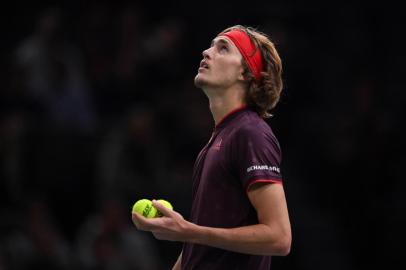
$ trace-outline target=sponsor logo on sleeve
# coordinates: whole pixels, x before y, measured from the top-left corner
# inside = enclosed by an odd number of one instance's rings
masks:
[[[254,165],[247,168],[247,173],[253,171],[265,171],[263,170],[270,171],[280,173],[280,168],[276,166],[260,165]]]

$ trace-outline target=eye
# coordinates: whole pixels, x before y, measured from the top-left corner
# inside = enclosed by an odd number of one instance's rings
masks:
[[[219,52],[222,53],[227,53],[228,51],[228,47],[224,45],[221,45],[219,49]]]

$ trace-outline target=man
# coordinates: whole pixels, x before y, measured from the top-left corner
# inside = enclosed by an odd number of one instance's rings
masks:
[[[208,97],[212,114],[216,125],[210,140],[200,153],[195,164],[193,176],[193,202],[190,221],[186,221],[179,213],[167,209],[160,204],[154,201],[154,206],[164,213],[165,218],[147,219],[137,214],[133,214],[132,219],[138,229],[152,232],[157,239],[184,242],[183,249],[173,269],[195,270],[200,269],[210,270],[215,269],[269,269],[272,255],[284,256],[290,252],[291,238],[291,229],[280,169],[281,157],[279,144],[270,127],[263,119],[270,116],[269,111],[277,104],[282,88],[282,68],[281,61],[273,44],[265,35],[253,29],[237,25],[221,32],[212,42],[211,46],[203,52],[203,59],[195,79],[195,85],[203,90]]]

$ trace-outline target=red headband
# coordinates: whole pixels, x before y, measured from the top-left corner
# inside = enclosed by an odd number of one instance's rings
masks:
[[[262,59],[261,52],[255,45],[250,38],[244,31],[236,29],[225,33],[220,34],[219,36],[224,36],[230,39],[238,49],[242,55],[246,62],[255,79],[259,81],[262,77],[261,72],[263,69],[263,64]]]

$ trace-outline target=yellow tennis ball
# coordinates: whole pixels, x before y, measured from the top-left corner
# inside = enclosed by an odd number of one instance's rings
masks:
[[[147,218],[153,218],[157,216],[157,209],[153,206],[151,201],[147,199],[140,199],[133,205],[132,212],[135,213],[135,212],[140,214]]]
[[[173,207],[170,202],[167,201],[162,199],[158,199],[160,200],[157,200],[157,202],[161,203],[163,206],[171,210],[173,210]],[[158,209],[157,212],[157,217],[161,217],[164,216]]]

